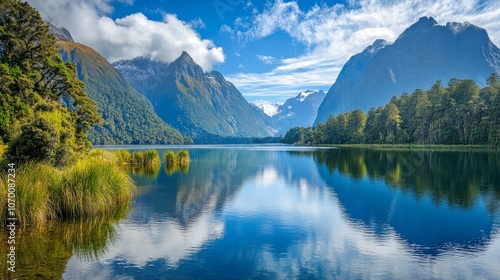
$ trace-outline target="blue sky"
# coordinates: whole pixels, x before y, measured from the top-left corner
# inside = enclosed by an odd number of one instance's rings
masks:
[[[440,25],[452,21],[468,21],[486,29],[496,46],[500,45],[500,1],[478,0],[386,0],[336,1],[332,0],[310,1],[270,0],[266,1],[248,0],[209,0],[205,1],[149,0],[27,0],[30,4],[36,7],[45,19],[68,29],[76,40],[97,50],[111,62],[121,59],[129,59],[139,56],[146,56],[167,62],[173,61],[184,50],[188,51],[197,63],[207,71],[217,70],[236,86],[250,102],[261,100],[282,102],[306,89],[321,89],[327,91],[334,82],[344,63],[353,55],[361,51],[380,37],[392,43],[401,32],[423,16],[433,16]]]

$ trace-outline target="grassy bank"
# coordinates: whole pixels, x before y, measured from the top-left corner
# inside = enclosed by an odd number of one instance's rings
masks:
[[[435,151],[499,151],[499,148],[492,147],[487,145],[436,145],[424,144],[420,145],[416,144],[330,144],[326,145],[321,145],[319,146],[328,147],[353,148],[367,148],[377,150],[392,150],[390,151],[399,150],[412,150]]]
[[[30,225],[41,226],[52,220],[77,219],[84,219],[97,216],[101,217],[112,216],[128,207],[136,186],[125,170],[119,166],[117,157],[111,152],[97,152],[69,167],[63,169],[59,169],[40,163],[25,163],[17,167],[15,179],[15,215],[18,224],[23,226]],[[8,176],[5,170],[1,170],[0,175],[0,221],[3,228],[6,224],[8,215]]]

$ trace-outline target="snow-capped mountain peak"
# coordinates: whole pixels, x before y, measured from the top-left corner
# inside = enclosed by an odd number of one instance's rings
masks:
[[[299,102],[303,102],[308,96],[312,94],[317,93],[320,91],[318,90],[305,90],[307,91],[303,91],[297,96],[297,100],[299,100]]]

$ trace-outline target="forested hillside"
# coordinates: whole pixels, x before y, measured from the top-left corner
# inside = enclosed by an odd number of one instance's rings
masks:
[[[0,2],[0,143],[8,144],[7,157],[10,161],[42,161],[54,165],[62,166],[90,150],[91,144],[87,138],[87,131],[94,125],[103,122],[94,101],[87,96],[83,89],[83,83],[76,78],[74,63],[64,63],[58,53],[55,37],[49,34],[48,30],[37,11],[24,2],[8,0]]]
[[[417,89],[412,94],[405,93],[398,97],[393,97],[391,101],[384,106],[370,109],[367,114],[360,110],[356,110],[335,116],[331,115],[324,124],[319,122],[315,128],[294,127],[288,132],[281,142],[293,144],[353,144],[364,143],[369,144],[380,143],[446,144],[479,145],[500,146],[500,83],[498,74],[494,73],[487,78],[487,87],[481,88],[471,79],[451,79],[447,87],[443,87],[439,80],[427,91]]]
[[[106,123],[101,126],[94,126],[89,132],[89,139],[95,144],[174,144],[191,143],[191,139],[185,137],[177,130],[162,121],[156,114],[147,98],[132,88],[104,57],[91,48],[78,43],[66,40],[57,42],[60,47],[59,52],[64,60],[76,63],[77,76],[85,85],[84,90],[96,103]]]

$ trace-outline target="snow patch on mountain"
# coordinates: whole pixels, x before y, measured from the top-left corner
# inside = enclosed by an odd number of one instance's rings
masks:
[[[317,90],[305,90],[307,91],[303,91],[299,94],[298,99],[301,102],[303,102],[308,96],[312,94],[320,92]]]

